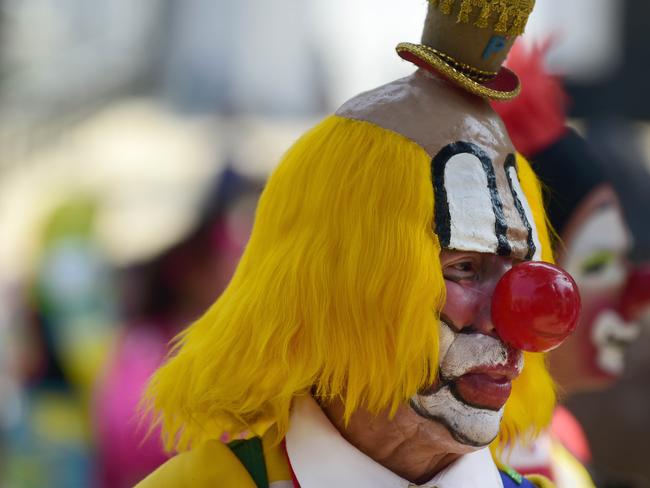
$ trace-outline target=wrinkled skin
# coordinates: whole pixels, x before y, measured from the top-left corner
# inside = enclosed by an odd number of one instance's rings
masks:
[[[322,406],[329,419],[349,442],[373,459],[399,475],[415,483],[425,482],[462,455],[476,450],[484,445],[470,444],[463,440],[468,434],[464,432],[455,432],[443,423],[427,416],[406,404],[400,407],[392,419],[386,411],[375,417],[363,409],[356,410],[347,426],[343,420],[343,403],[339,400]],[[441,257],[447,292],[447,300],[442,312],[442,319],[460,336],[469,336],[480,341],[488,337],[500,344],[490,317],[491,298],[497,282],[514,264],[512,259],[489,254],[471,252],[443,251]],[[472,403],[488,404],[500,418],[498,411],[509,395],[495,394],[495,389],[509,388],[511,380],[498,373],[494,373],[493,377],[486,375],[462,389],[458,395],[460,400],[471,397]],[[441,363],[450,346],[441,338]],[[437,383],[427,390],[435,391],[441,386]],[[469,430],[478,426],[472,424],[470,415]],[[499,429],[496,421],[497,430],[490,437],[495,437]],[[476,422],[482,422],[481,417],[476,417]]]

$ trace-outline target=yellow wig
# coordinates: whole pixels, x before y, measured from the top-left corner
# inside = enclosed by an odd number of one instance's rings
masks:
[[[440,247],[433,229],[434,198],[431,177],[431,158],[420,146],[402,136],[369,123],[330,116],[305,135],[287,153],[261,196],[250,241],[228,288],[204,316],[179,335],[169,361],[159,369],[150,382],[146,398],[157,422],[161,423],[167,449],[183,450],[211,439],[274,427],[281,438],[286,433],[292,399],[313,389],[319,396],[344,398],[347,418],[361,405],[373,412],[397,408],[424,386],[432,384],[437,374],[439,313],[445,301],[445,286],[439,258]],[[498,443],[506,441],[516,434],[536,430],[549,422],[555,394],[541,354],[526,354],[526,365],[507,405]],[[551,257],[538,182],[526,161],[519,159],[520,181],[535,215],[546,261]]]

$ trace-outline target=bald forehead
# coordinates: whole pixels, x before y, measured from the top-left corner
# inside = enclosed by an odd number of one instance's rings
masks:
[[[412,75],[360,95],[345,104],[337,111],[337,115],[350,119],[361,120],[400,134],[421,146],[431,159],[431,172],[435,201],[435,231],[443,248],[494,254],[522,259],[540,259],[541,249],[532,211],[520,184],[514,148],[501,121],[487,101],[469,94],[426,72],[418,71]]]
[[[418,144],[432,157],[451,142],[462,140],[470,141],[480,147],[491,160],[504,161],[508,154],[514,153],[514,148],[501,121],[491,108],[488,102],[478,97],[466,93],[450,85],[445,81],[421,70],[414,74],[360,95],[345,103],[335,114],[343,117],[370,122],[380,127],[400,134]]]

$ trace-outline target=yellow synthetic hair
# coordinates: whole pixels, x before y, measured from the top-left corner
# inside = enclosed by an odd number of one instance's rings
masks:
[[[295,143],[269,180],[259,202],[251,238],[229,286],[208,312],[178,337],[169,360],[154,374],[144,400],[162,429],[166,447],[183,450],[207,440],[249,432],[260,434],[272,425],[279,439],[286,433],[292,398],[313,391],[317,396],[345,398],[346,418],[361,405],[376,413],[388,408],[393,411],[422,387],[432,384],[437,375],[439,313],[445,301],[445,286],[439,259],[440,247],[433,229],[434,198],[431,179],[431,158],[420,146],[400,135],[366,122],[331,115]],[[549,421],[554,400],[553,388],[541,355],[530,354],[507,406],[499,442],[507,442],[513,434],[537,430]],[[525,161],[519,160],[520,178],[534,213],[547,261],[551,258],[537,180]]]
[[[434,202],[430,174],[430,158],[418,145],[372,124],[331,116],[302,137],[288,152],[268,182],[259,202],[251,238],[230,284],[210,310],[180,336],[172,358],[154,375],[147,393],[162,425],[166,446],[184,449],[203,440],[250,430],[256,432],[275,423],[280,437],[286,431],[292,398],[313,388],[324,397],[345,396],[348,417],[361,403],[375,413],[386,407],[396,408],[422,385],[435,381],[438,349],[438,312],[443,306],[445,289],[439,259],[440,246],[431,228]]]

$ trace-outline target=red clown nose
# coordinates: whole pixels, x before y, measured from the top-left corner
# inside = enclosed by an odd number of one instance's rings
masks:
[[[542,262],[526,262],[511,268],[498,282],[493,295],[491,312],[493,323],[499,336],[504,342],[517,349],[533,352],[546,352],[559,346],[576,328],[581,308],[581,303],[578,287],[570,275],[558,267]]]
[[[624,290],[622,294],[619,308],[622,315],[625,320],[630,321],[638,320],[650,307],[650,263],[646,263],[633,269],[629,276]]]

